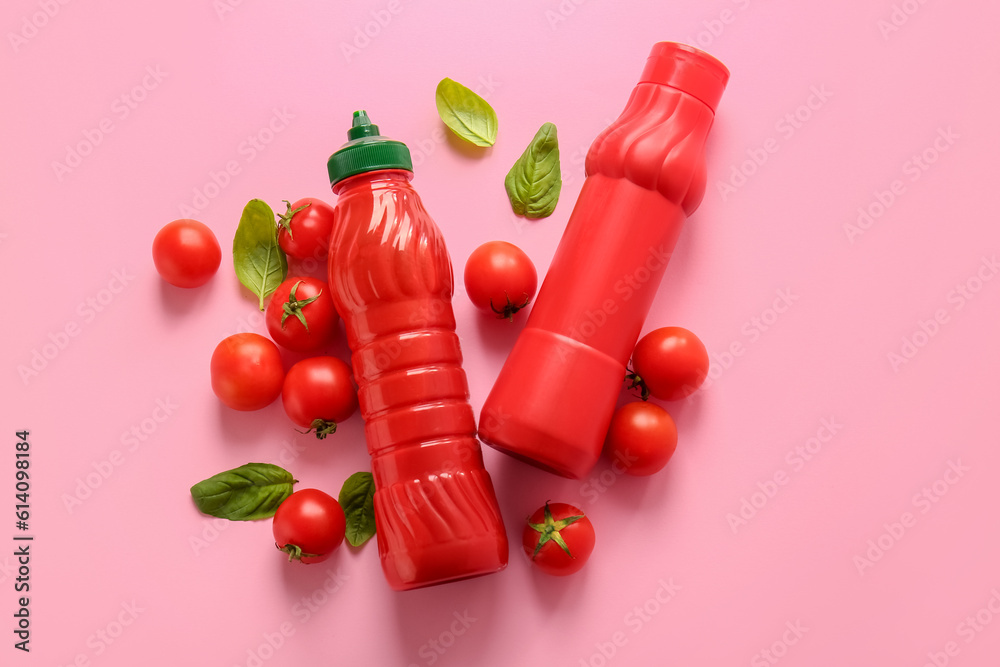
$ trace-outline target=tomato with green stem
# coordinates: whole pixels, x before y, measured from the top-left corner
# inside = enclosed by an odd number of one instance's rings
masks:
[[[320,279],[309,277],[291,277],[282,282],[272,295],[265,314],[265,322],[269,333],[274,341],[285,348],[297,352],[314,353],[329,345],[336,337],[338,316],[326,283]]]
[[[534,565],[547,574],[561,576],[572,574],[580,570],[588,560],[594,548],[596,539],[594,529],[590,520],[580,508],[566,503],[547,503],[536,511],[528,518],[522,534],[522,544],[524,551]]]
[[[528,305],[535,294],[537,287],[537,272],[529,257],[517,246],[503,241],[490,241],[475,249],[466,263],[464,278],[467,293],[475,306],[482,310],[495,313],[498,318],[513,321],[513,315]]]
[[[640,388],[642,401],[651,396],[662,400],[680,400],[690,395],[702,385],[708,375],[709,365],[708,352],[701,340],[693,332],[681,327],[663,327],[650,332],[640,339],[633,351],[631,368],[626,377],[629,388]]]
[[[335,215],[334,209],[320,199],[306,197],[298,200],[293,204],[284,199],[288,210],[279,217],[278,242],[280,246],[288,255],[297,259],[322,259],[327,256],[330,237]]]
[[[323,439],[335,432],[338,424],[349,418],[358,408],[357,392],[352,380],[350,366],[336,357],[324,356],[304,359],[293,365],[286,375],[282,391],[282,402],[287,415],[298,426],[314,433],[318,439]]]
[[[346,518],[342,508],[335,498],[317,489],[303,489],[293,493],[278,506],[273,519],[272,528],[276,548],[288,555],[288,560],[309,564],[322,562],[328,559],[344,540],[346,529]]]

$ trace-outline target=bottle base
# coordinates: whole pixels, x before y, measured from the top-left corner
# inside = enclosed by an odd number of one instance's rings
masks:
[[[529,327],[522,331],[483,407],[479,422],[479,437],[485,444],[525,462],[567,478],[580,479],[591,470],[599,458],[625,373],[624,366],[608,356],[574,339],[548,331]]]

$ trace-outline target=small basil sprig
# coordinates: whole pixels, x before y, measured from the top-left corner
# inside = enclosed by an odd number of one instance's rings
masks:
[[[376,530],[373,500],[375,489],[372,473],[367,472],[359,472],[350,476],[345,482],[339,494],[338,501],[344,511],[346,519],[346,538],[351,545],[356,547],[362,545],[375,534]]]
[[[486,147],[495,144],[498,128],[498,121],[496,113],[484,99],[465,86],[449,78],[443,78],[436,87],[436,105],[440,118],[457,136],[477,146]]]
[[[561,189],[561,174],[556,126],[546,121],[538,131],[529,145],[512,167],[505,178],[505,187],[513,209],[516,214],[531,218],[541,218],[549,216],[556,207]]]
[[[196,505],[201,512],[215,517],[238,521],[254,520],[272,517],[280,504],[292,493],[293,485],[297,482],[289,472],[276,465],[264,463],[248,463],[240,467],[217,474],[192,486],[190,491]]]
[[[286,277],[288,270],[287,259],[285,253],[278,244],[274,213],[267,203],[258,199],[252,199],[244,208],[233,242],[233,255],[235,272],[241,283],[259,297],[259,310],[264,311],[264,299],[272,293]]]

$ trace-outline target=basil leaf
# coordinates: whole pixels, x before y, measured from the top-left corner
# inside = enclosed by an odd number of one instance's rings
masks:
[[[541,126],[532,141],[512,167],[505,178],[505,187],[513,209],[516,214],[531,218],[541,218],[549,216],[554,210],[557,204],[561,189],[561,176],[556,126],[547,122]]]
[[[215,517],[238,521],[254,520],[272,517],[280,504],[292,493],[293,485],[297,482],[289,472],[276,465],[264,463],[249,463],[237,468],[217,474],[194,485],[190,490],[196,505],[201,512]]]
[[[484,99],[465,86],[449,78],[443,78],[436,87],[436,105],[440,118],[457,136],[480,147],[492,146],[495,142],[498,128],[498,121],[495,111]]]
[[[264,310],[264,299],[278,287],[287,275],[288,268],[286,255],[278,244],[275,217],[271,208],[263,200],[253,199],[244,208],[233,242],[233,255],[235,271],[241,283],[259,297],[259,309]]]
[[[368,472],[359,472],[350,476],[345,482],[339,494],[338,501],[344,511],[346,519],[346,538],[351,545],[356,547],[362,545],[375,534],[376,530],[373,500],[375,491],[373,476]]]

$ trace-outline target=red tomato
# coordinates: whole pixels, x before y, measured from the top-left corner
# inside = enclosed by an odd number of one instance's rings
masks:
[[[281,248],[290,256],[300,259],[324,259],[327,254],[334,217],[334,209],[324,202],[315,198],[303,198],[292,204],[285,200],[288,209],[279,219],[278,241]]]
[[[358,407],[357,393],[351,377],[350,367],[338,358],[326,356],[305,359],[293,365],[286,375],[282,392],[282,400],[286,413],[293,422],[300,427],[314,430],[317,438],[322,439],[336,431],[337,424],[349,418]]]
[[[474,305],[483,310],[495,312],[499,318],[513,320],[513,314],[529,304],[537,289],[537,275],[534,265],[525,253],[515,245],[501,241],[491,241],[480,246],[470,255],[465,268],[464,279],[467,292]]]
[[[568,575],[580,571],[592,553],[595,543],[595,533],[592,523],[582,510],[575,506],[563,503],[547,503],[536,511],[528,520],[522,534],[522,545],[525,552],[534,564],[547,574],[558,576]]]
[[[219,243],[211,229],[199,221],[188,219],[180,219],[169,223],[159,230],[154,239],[152,249],[154,265],[162,278],[172,285],[184,288],[191,288],[203,285],[214,275],[221,263],[221,249]]]
[[[255,333],[243,333],[229,336],[218,344],[211,359],[211,379],[213,391],[224,404],[233,409],[244,411],[258,410],[272,403],[281,392],[284,375],[280,353],[274,343],[265,337]]]
[[[327,560],[332,553],[344,540],[346,529],[346,519],[342,508],[336,499],[318,489],[302,489],[292,494],[279,505],[273,519],[272,527],[276,548],[288,554],[289,561],[297,560],[305,564],[318,563]]]
[[[632,355],[632,373],[626,378],[631,382],[630,387],[641,386],[643,401],[650,395],[662,400],[677,400],[687,397],[701,386],[708,374],[709,358],[707,350],[698,337],[689,330],[679,327],[663,327],[650,332],[637,343]]]
[[[668,412],[658,405],[644,402],[631,402],[618,409],[613,416],[606,440],[607,453],[619,464],[626,473],[636,476],[646,476],[654,474],[663,468],[670,459],[675,451],[677,443],[677,433],[675,424]]]
[[[315,278],[307,277],[292,277],[284,281],[273,293],[266,311],[265,320],[268,331],[274,341],[283,347],[294,351],[308,353],[317,352],[332,342],[336,334],[338,317],[326,282]]]

